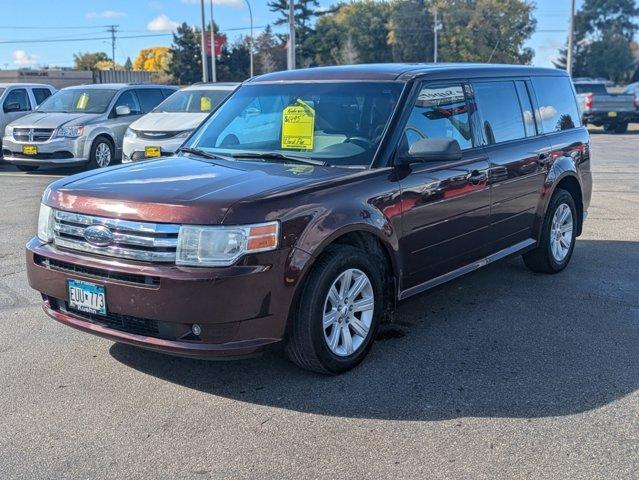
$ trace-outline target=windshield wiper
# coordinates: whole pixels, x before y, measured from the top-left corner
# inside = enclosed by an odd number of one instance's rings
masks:
[[[178,152],[182,152],[189,153],[210,159],[220,159],[229,161],[232,161],[232,159],[226,156],[221,155],[212,153],[207,151],[196,148],[188,147],[183,147],[178,150]]]
[[[305,157],[285,154],[277,152],[245,152],[241,153],[231,153],[230,155],[234,158],[240,158],[259,159],[281,161],[290,161],[317,166],[326,166],[326,162]]]

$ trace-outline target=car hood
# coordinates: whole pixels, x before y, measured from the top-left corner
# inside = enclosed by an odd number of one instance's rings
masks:
[[[259,201],[260,196],[269,195],[305,184],[319,183],[334,177],[350,174],[353,170],[342,168],[238,161],[208,160],[177,156],[168,158],[112,167],[104,170],[86,172],[59,180],[50,185],[42,198],[45,203],[55,208],[93,215],[144,221],[192,224],[221,224],[227,212],[236,202],[250,198]]]
[[[66,124],[72,125],[87,124],[101,115],[99,114],[71,113],[47,113],[35,112],[22,117],[11,124],[12,126],[20,128],[56,128]]]
[[[139,131],[164,132],[191,130],[199,126],[202,121],[207,117],[208,113],[154,113],[152,112],[133,122],[130,126],[131,129]]]

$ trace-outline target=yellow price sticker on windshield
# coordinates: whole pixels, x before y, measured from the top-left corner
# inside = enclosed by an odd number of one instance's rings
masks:
[[[85,93],[82,93],[79,97],[76,104],[76,108],[79,110],[84,110],[87,106],[89,100],[89,96]]]
[[[282,135],[281,148],[286,149],[313,149],[315,110],[307,104],[298,99],[298,105],[288,107],[283,110],[282,121]]]
[[[203,95],[200,99],[200,111],[205,112],[210,111],[212,107],[212,103],[210,98]]]

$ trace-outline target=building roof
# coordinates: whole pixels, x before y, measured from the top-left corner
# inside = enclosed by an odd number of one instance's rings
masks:
[[[508,76],[545,75],[566,76],[567,72],[557,69],[514,65],[492,64],[462,63],[386,63],[384,64],[366,64],[308,68],[304,69],[275,72],[255,77],[247,82],[307,81],[338,80],[406,81],[418,76],[429,75],[464,76],[483,76],[487,75]]]
[[[35,83],[13,82],[3,82],[5,83],[0,82],[0,88],[6,88],[15,86],[22,87],[28,87],[32,88],[43,87],[53,87],[49,84],[43,83]]]

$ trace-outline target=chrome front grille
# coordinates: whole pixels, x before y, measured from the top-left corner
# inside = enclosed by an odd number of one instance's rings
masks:
[[[54,244],[59,247],[96,254],[135,260],[153,262],[175,262],[179,225],[140,222],[101,217],[56,210],[54,214]],[[90,243],[85,236],[85,228],[98,225],[104,226],[109,229],[112,235],[112,242],[105,246],[100,246]]]
[[[16,141],[29,142],[44,142],[50,139],[55,129],[39,128],[13,128],[13,136]]]
[[[137,131],[138,137],[151,140],[160,140],[172,138],[184,132],[182,131]]]

